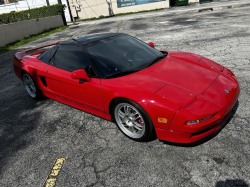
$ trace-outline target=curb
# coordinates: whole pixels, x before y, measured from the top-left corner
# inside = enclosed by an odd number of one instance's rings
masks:
[[[208,4],[210,3],[203,4],[197,3],[192,3],[191,6],[192,6],[192,10],[187,10],[183,9],[180,10],[176,9],[176,11],[189,12],[196,12],[213,11],[225,9],[236,8],[247,6],[250,6],[250,2],[235,2],[235,1],[230,3],[228,2],[224,2],[220,5],[213,5],[209,6]],[[203,8],[202,5],[205,5]],[[188,5],[189,7],[190,5],[190,4]],[[228,5],[223,5],[226,4]],[[213,3],[212,1],[211,3]],[[191,9],[191,7],[189,8]]]
[[[201,9],[197,11],[198,10],[192,11],[190,12],[202,12],[210,10],[213,11],[225,9],[236,8],[247,6],[250,6],[250,3],[246,4],[238,5],[222,6],[211,7],[209,8]]]

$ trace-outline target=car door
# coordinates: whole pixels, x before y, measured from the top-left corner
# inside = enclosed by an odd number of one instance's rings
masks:
[[[100,116],[105,116],[104,111],[102,96],[100,80],[101,79],[92,77],[90,82],[85,82],[81,80],[73,79],[71,77],[71,73],[76,70],[81,69],[85,69],[91,65],[91,63],[88,57],[81,47],[76,45],[60,44],[54,56],[50,61],[44,68],[45,73],[46,87],[46,92],[52,94],[57,97],[57,100],[75,107]]]

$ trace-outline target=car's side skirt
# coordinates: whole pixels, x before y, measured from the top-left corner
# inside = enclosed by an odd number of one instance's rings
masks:
[[[46,92],[48,91],[43,91],[43,95],[47,97],[57,101],[73,107],[84,111],[88,113],[90,113],[97,116],[108,120],[111,121],[111,116],[109,114],[105,113],[102,111],[89,106],[83,104],[66,98],[61,96],[56,95],[52,93]]]

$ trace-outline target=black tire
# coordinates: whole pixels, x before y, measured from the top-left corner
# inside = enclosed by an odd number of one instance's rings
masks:
[[[135,141],[141,142],[145,142],[155,135],[155,130],[152,122],[149,116],[143,108],[136,103],[130,100],[126,99],[119,99],[115,101],[112,106],[112,116],[118,127],[123,134],[129,138]],[[120,124],[122,120],[118,119],[119,118],[118,116],[119,106],[121,111],[122,106],[125,106],[122,104],[127,104],[131,106],[132,106],[131,110],[133,110],[133,107],[138,111],[140,115],[137,115],[142,117],[142,120],[140,119],[143,123],[142,128],[145,128],[145,130],[141,130],[141,132],[139,136],[134,138],[132,133],[130,136],[129,132],[126,131],[127,125],[122,125],[125,127],[123,128]],[[124,123],[122,124],[126,124],[128,123]],[[136,130],[138,129],[133,128]],[[117,115],[115,114],[116,112],[117,114]],[[131,121],[130,121],[131,123],[133,122]]]
[[[38,87],[34,80],[32,78],[29,73],[25,72],[23,72],[22,75],[22,79],[24,86],[25,89],[28,94],[32,99],[39,100],[43,97],[42,92]],[[26,85],[28,84],[27,81],[30,81],[30,86]],[[35,90],[35,92],[30,91],[32,90]]]

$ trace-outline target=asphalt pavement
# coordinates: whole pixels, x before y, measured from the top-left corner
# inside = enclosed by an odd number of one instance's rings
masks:
[[[0,187],[19,186],[39,186],[53,184],[58,187],[65,186],[92,186],[96,187],[107,186],[200,186],[250,186],[250,126],[249,122],[250,112],[250,52],[250,5],[236,8],[202,12],[182,11],[169,11],[165,10],[104,19],[90,22],[83,22],[77,25],[73,25],[63,31],[29,43],[16,49],[0,55],[0,183]],[[155,139],[145,143],[139,143],[126,138],[118,129],[114,123],[105,120],[63,104],[50,99],[45,99],[38,101],[31,99],[26,92],[21,81],[14,74],[12,63],[13,56],[16,51],[47,44],[72,37],[80,37],[85,35],[100,32],[120,32],[129,34],[147,42],[152,41],[159,50],[192,52],[209,58],[225,66],[234,72],[240,84],[241,92],[238,102],[221,132],[210,140],[194,147],[182,147],[165,144]]]

